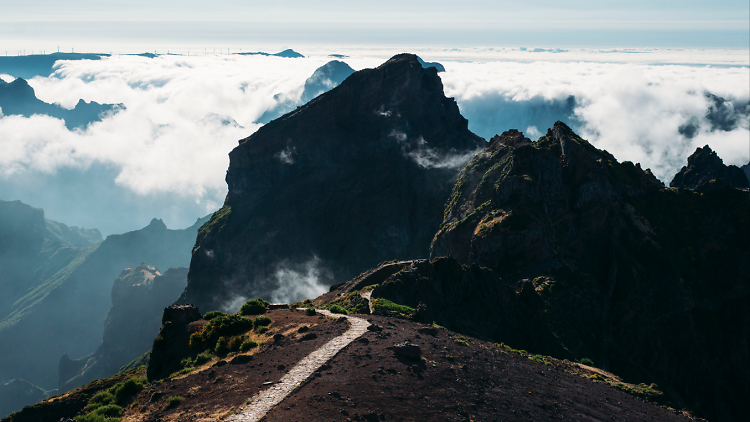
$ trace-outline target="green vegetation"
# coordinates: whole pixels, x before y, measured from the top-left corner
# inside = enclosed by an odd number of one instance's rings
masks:
[[[228,315],[220,311],[211,311],[209,312],[208,312],[203,315],[203,319],[211,321],[209,320],[211,320],[216,317],[220,316],[224,316]]]
[[[544,356],[538,355],[533,355],[535,356],[530,356],[529,359],[533,361],[547,365],[551,365],[551,362],[547,361]]]
[[[252,348],[258,347],[258,343],[256,341],[250,340],[245,340],[240,346],[240,350],[242,351],[246,351]]]
[[[409,307],[404,305],[400,305],[383,298],[377,298],[372,301],[373,307],[376,311],[386,311],[404,317],[410,315],[414,312],[414,308]]]
[[[126,404],[127,400],[142,390],[147,384],[146,380],[142,378],[131,378],[116,384],[107,390],[99,392],[90,399],[85,409],[88,413],[74,417],[76,421],[83,422],[119,422],[123,412],[122,406]]]
[[[335,314],[339,314],[348,315],[349,313],[345,308],[337,304],[333,304],[328,307],[329,311]]]
[[[231,214],[231,207],[225,205],[215,212],[208,221],[201,226],[198,230],[196,244],[201,244],[204,238],[212,232],[221,231],[228,221]]]
[[[305,311],[307,316],[313,316],[317,313],[314,307],[307,307]]]
[[[183,398],[180,396],[171,396],[166,399],[166,400],[168,407],[175,407],[182,403]]]
[[[242,305],[238,313],[241,315],[259,315],[265,313],[266,309],[270,304],[270,303],[260,298],[258,298],[249,300]]]
[[[432,323],[433,327],[440,329],[446,329],[445,327],[440,325],[433,321]]]
[[[581,364],[594,367],[594,363],[591,359],[587,358],[582,358],[580,361]]]
[[[206,363],[210,361],[214,357],[209,353],[205,353],[205,352],[196,356],[196,357],[193,362],[195,366],[199,366]]]
[[[253,320],[253,323],[255,327],[265,327],[271,324],[273,320],[269,317],[265,316],[259,316]]]
[[[525,354],[528,352],[525,350],[514,349],[507,345],[503,343],[496,343],[496,346],[505,351],[509,352],[513,352],[519,354]]]
[[[460,336],[457,336],[453,338],[453,339],[455,343],[465,346],[470,346],[471,344],[471,342],[469,340],[464,337]]]
[[[252,329],[253,325],[253,320],[236,314],[231,315],[216,316],[198,332],[190,336],[190,347],[196,350],[214,350],[220,337],[240,335]]]
[[[229,347],[226,338],[226,337],[221,336],[217,341],[214,351],[217,356],[222,356],[226,355],[229,351]]]

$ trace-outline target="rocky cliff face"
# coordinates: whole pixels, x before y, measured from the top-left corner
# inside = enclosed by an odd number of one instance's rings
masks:
[[[115,281],[112,290],[112,304],[105,322],[102,343],[96,351],[89,355],[76,360],[71,360],[66,353],[61,359],[59,367],[59,391],[67,391],[99,378],[109,377],[119,372],[121,367],[150,350],[153,340],[159,332],[163,308],[170,305],[185,288],[188,268],[171,268],[162,275],[156,267],[144,263],[136,267],[125,269]]]
[[[731,188],[746,188],[750,187],[747,176],[741,168],[733,165],[726,166],[720,157],[707,145],[702,148],[698,148],[688,159],[688,166],[683,166],[670,183],[670,187],[682,188],[700,191],[705,191],[730,187]]]
[[[441,82],[434,68],[423,69],[415,55],[398,55],[376,69],[367,69],[354,73],[340,85],[293,112],[271,122],[246,139],[232,152],[226,178],[229,190],[224,206],[201,228],[193,253],[187,287],[180,301],[195,304],[205,311],[222,307],[234,296],[263,296],[272,300],[295,300],[295,294],[281,294],[285,274],[314,274],[324,286],[345,280],[385,259],[427,257],[430,241],[442,218],[441,205],[448,197],[458,167],[485,143],[470,132],[453,99],[444,96]],[[310,272],[310,266],[317,266],[317,272]]]
[[[744,398],[750,395],[746,380],[750,378],[750,260],[750,201],[745,190],[725,188],[702,193],[665,188],[648,172],[629,162],[618,163],[608,152],[598,150],[559,122],[535,143],[514,130],[497,137],[464,167],[445,209],[445,218],[431,245],[432,261],[414,261],[383,281],[359,280],[358,285],[379,284],[371,295],[412,307],[426,305],[419,316],[454,329],[540,353],[572,359],[591,358],[600,366],[633,382],[655,382],[677,401],[711,420],[740,420],[746,413]]]

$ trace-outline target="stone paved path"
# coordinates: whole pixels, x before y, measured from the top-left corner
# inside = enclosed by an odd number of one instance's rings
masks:
[[[333,357],[346,346],[366,332],[370,323],[362,318],[333,314],[326,310],[316,310],[326,316],[347,318],[351,326],[345,333],[331,340],[307,356],[295,366],[275,384],[251,398],[249,403],[239,413],[229,417],[226,422],[256,422],[260,420],[274,407],[280,403],[290,394],[294,391],[319,368]]]

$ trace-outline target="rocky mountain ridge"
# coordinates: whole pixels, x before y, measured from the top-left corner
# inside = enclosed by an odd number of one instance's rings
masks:
[[[316,98],[304,106],[262,127],[230,153],[230,164],[226,178],[229,191],[224,205],[200,231],[193,253],[187,287],[180,301],[198,305],[202,309],[220,309],[237,296],[267,296],[272,300],[296,300],[304,297],[304,293],[273,296],[289,274],[312,274],[317,283],[315,295],[327,286],[344,280],[387,259],[427,256],[430,241],[441,220],[440,208],[448,195],[458,166],[483,144],[483,140],[470,132],[453,99],[444,96],[441,82],[434,68],[423,68],[414,55],[397,55],[379,67],[355,72],[340,85]]]

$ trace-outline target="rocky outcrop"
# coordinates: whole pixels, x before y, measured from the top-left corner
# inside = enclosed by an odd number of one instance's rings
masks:
[[[485,143],[482,139],[471,133],[454,100],[445,96],[435,68],[424,69],[413,54],[394,57],[376,69],[367,69],[352,74],[342,84],[298,109],[262,127],[230,153],[230,164],[226,178],[229,190],[224,206],[201,228],[193,253],[187,287],[180,301],[194,303],[205,311],[220,308],[237,296],[253,297],[262,296],[274,302],[294,301],[305,298],[279,294],[280,274],[305,271],[311,261],[319,268],[317,282],[327,286],[348,279],[380,262],[396,258],[427,257],[430,241],[442,218],[441,207],[448,197],[459,166]]]
[[[184,289],[187,277],[187,268],[171,268],[162,275],[156,267],[144,263],[136,267],[124,270],[115,281],[112,290],[112,305],[104,325],[103,341],[95,352],[78,360],[72,360],[66,355],[61,359],[59,369],[60,378],[58,391],[67,391],[99,378],[105,378],[118,373],[123,366],[150,350],[153,340],[159,332],[163,309],[174,301]]]
[[[569,359],[591,358],[597,365],[636,383],[657,383],[679,404],[691,408],[710,420],[740,420],[746,411],[743,397],[750,395],[746,380],[750,378],[750,260],[750,200],[745,190],[726,188],[699,193],[688,190],[665,189],[650,173],[629,162],[621,163],[605,151],[598,150],[559,122],[535,143],[514,130],[497,137],[464,167],[445,209],[445,219],[432,244],[432,261],[414,261],[382,280],[356,279],[357,286],[377,285],[371,296],[415,308],[422,304],[422,317],[456,330],[531,351]],[[348,283],[326,295],[334,297],[351,287]]]
[[[712,190],[728,188],[746,188],[750,187],[750,183],[747,176],[740,167],[732,165],[728,166],[724,164],[722,159],[707,145],[702,148],[697,148],[695,152],[688,158],[688,166],[683,166],[670,183],[670,187],[689,189],[703,192]]]
[[[153,341],[153,345],[147,372],[149,380],[161,379],[169,375],[178,368],[181,360],[191,355],[188,326],[192,322],[199,321],[202,317],[197,307],[190,305],[173,305],[164,309],[161,328],[159,333]]]

